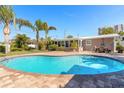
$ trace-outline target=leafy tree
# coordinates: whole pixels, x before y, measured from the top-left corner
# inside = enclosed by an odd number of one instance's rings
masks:
[[[121,36],[123,36],[124,34],[123,30],[122,32],[121,30],[118,34]]]
[[[21,48],[25,49],[25,46],[26,48],[29,42],[30,42],[30,38],[28,37],[24,34],[17,34],[14,40],[15,47],[17,48]]]
[[[114,34],[115,32],[113,28],[111,27],[106,27],[108,28],[103,28],[102,31],[101,35],[102,34],[103,35],[110,34]]]

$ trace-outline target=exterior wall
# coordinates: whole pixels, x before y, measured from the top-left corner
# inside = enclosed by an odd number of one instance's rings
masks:
[[[94,51],[95,47],[99,48],[100,47],[101,47],[103,43],[104,45],[104,47],[109,49],[113,51],[114,51],[114,38],[106,38],[102,39],[91,39],[91,43],[92,41],[91,45],[86,45],[86,40],[83,40],[82,42],[83,46],[83,50],[86,51]]]

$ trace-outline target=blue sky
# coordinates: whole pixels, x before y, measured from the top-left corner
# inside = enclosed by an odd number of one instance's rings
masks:
[[[49,36],[57,38],[63,38],[64,36],[64,32],[66,32],[66,35],[70,34],[74,36],[77,36],[79,33],[79,36],[90,36],[97,35],[98,31],[97,32],[98,27],[109,26],[116,24],[124,24],[124,6],[83,6],[85,5],[79,6],[47,6],[43,5],[39,6],[33,6],[29,5],[27,6],[23,6],[19,5],[21,6],[13,6],[14,12],[16,13],[16,17],[19,18],[27,19],[33,23],[36,21],[34,20],[40,19],[44,22],[49,22],[47,23],[51,26],[54,26],[58,29],[55,31],[50,31]],[[34,33],[31,29],[24,27],[20,30],[15,30],[13,26],[11,26],[11,31],[10,38],[12,38],[18,33],[25,34],[30,37],[33,38],[35,38],[35,31]],[[0,41],[3,41],[3,32],[2,34],[3,29],[3,25],[0,25],[0,30],[1,32],[0,37]],[[44,37],[44,33],[42,30],[40,33],[40,37]]]

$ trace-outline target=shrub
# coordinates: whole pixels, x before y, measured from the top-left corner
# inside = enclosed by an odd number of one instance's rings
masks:
[[[31,48],[26,45],[24,45],[23,48],[25,50],[31,50]]]
[[[1,45],[0,46],[0,52],[6,53],[5,52],[5,46]]]
[[[57,50],[57,48],[58,46],[54,44],[53,45],[49,45],[48,48],[48,50],[53,51]]]
[[[77,49],[78,45],[76,41],[73,41],[71,44],[71,48],[73,49]]]
[[[11,51],[22,51],[24,49],[20,48],[13,47],[12,49],[11,47]]]
[[[116,49],[118,52],[119,53],[123,53],[124,49],[124,47],[119,44],[117,44]]]
[[[39,41],[38,46],[38,50],[45,50],[45,41]]]

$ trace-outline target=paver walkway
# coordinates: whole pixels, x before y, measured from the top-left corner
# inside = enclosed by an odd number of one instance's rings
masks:
[[[24,73],[14,72],[8,71],[1,67],[0,68],[0,87],[11,88],[28,88],[28,87],[32,88],[36,87],[37,88],[42,88],[46,87],[44,88],[55,87],[53,88],[57,87],[55,88],[60,87],[64,87],[65,85],[66,83],[67,85],[68,80],[70,80],[72,76],[73,75],[32,75]]]

